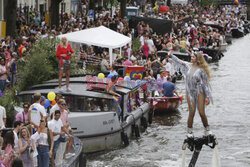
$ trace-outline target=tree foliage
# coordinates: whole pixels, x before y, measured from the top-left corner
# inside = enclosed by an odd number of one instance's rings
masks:
[[[4,96],[0,98],[0,105],[4,107],[6,109],[7,123],[6,127],[12,127],[12,122],[13,124],[15,114],[14,107],[17,106],[18,100],[18,98],[17,98],[15,90],[14,89],[12,90],[8,90],[10,91],[6,93],[8,94],[2,95]]]
[[[33,45],[30,51],[25,57],[25,61],[19,60],[18,65],[18,87],[21,91],[26,89],[33,85],[41,83],[44,81],[57,77],[58,72],[57,67],[58,61],[57,63],[56,54],[56,48],[59,42],[60,41],[58,41],[54,39],[40,39],[37,43]]]

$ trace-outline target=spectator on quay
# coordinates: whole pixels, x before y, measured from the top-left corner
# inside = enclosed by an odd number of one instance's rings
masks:
[[[105,75],[109,74],[110,70],[110,66],[108,62],[109,56],[108,54],[104,52],[103,55],[104,56],[102,60],[100,66],[102,74],[103,72]]]
[[[18,143],[19,149],[19,155],[21,159],[22,160],[25,167],[34,167],[33,160],[33,158],[32,153],[33,153],[35,148],[34,143],[30,138],[30,134],[27,128],[28,127],[22,127],[20,131]]]
[[[0,104],[0,129],[1,129],[5,128],[6,122],[6,109],[2,106]]]
[[[14,145],[14,135],[13,131],[9,131],[5,134],[4,139],[2,150],[4,150],[4,155],[2,155],[0,156],[0,160],[3,164],[6,167],[10,167],[11,165],[11,163],[14,158],[14,152],[15,154]]]
[[[0,60],[0,88],[1,92],[4,92],[6,84],[6,81],[8,77],[8,71],[5,66],[5,61],[2,57]]]
[[[14,148],[17,153],[19,151],[18,146],[18,142],[19,138],[18,137],[18,133],[19,133],[21,128],[22,128],[23,125],[21,121],[15,121],[14,124],[14,128],[13,132],[14,136]]]
[[[46,117],[46,115],[45,108],[40,104],[41,98],[41,94],[39,93],[35,93],[34,95],[34,99],[35,103],[32,104],[29,109],[28,114],[28,120],[33,126],[38,127],[38,126],[40,123],[40,121],[42,117]]]
[[[128,66],[133,66],[133,63],[128,59],[125,61],[124,61],[123,65]]]
[[[67,92],[71,92],[72,91],[69,87],[70,71],[70,60],[71,56],[74,52],[71,47],[71,46],[68,42],[67,38],[65,37],[64,36],[61,40],[60,44],[58,45],[56,54],[57,58],[59,61],[59,91],[63,92],[64,91],[61,86],[62,79],[64,71],[65,71],[66,79],[66,90]]]
[[[16,116],[16,121],[19,121],[23,123],[28,123],[28,111],[30,106],[29,103],[27,103],[27,102],[23,104],[23,111],[18,113]]]
[[[38,165],[38,167],[49,167],[49,158],[52,157],[52,152],[54,145],[53,135],[52,130],[46,127],[46,123],[44,118],[43,117],[40,121],[40,125],[38,126],[36,126],[37,131],[37,135],[38,133],[40,137],[39,137],[37,149],[38,153],[37,159]]]
[[[51,158],[52,167],[54,165],[54,161],[56,157],[56,152],[59,146],[60,142],[66,142],[65,132],[66,133],[67,133],[69,137],[70,135],[66,129],[65,128],[61,119],[60,120],[61,114],[62,113],[58,110],[57,109],[54,113],[54,119],[48,122],[48,127],[50,128],[53,133],[54,146],[53,151],[53,156]],[[58,104],[61,105],[63,104]]]
[[[17,80],[16,79],[17,65],[17,58],[18,56],[16,52],[13,52],[12,55],[12,57],[7,65],[8,69],[10,69],[9,74],[10,82],[12,83],[16,83]]]

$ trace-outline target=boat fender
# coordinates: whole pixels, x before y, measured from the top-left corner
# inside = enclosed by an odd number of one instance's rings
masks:
[[[146,118],[143,116],[141,118],[141,125],[146,129],[148,125]]]
[[[121,138],[123,142],[123,143],[125,146],[125,147],[129,145],[129,140],[127,134],[127,132],[126,134],[123,130],[121,133]]]
[[[148,116],[148,123],[151,124],[152,124],[153,111],[151,110],[150,109]]]
[[[140,133],[139,126],[135,124],[134,127],[135,137],[138,138],[140,137]]]

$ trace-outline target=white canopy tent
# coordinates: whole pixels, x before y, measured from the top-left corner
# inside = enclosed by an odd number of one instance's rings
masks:
[[[99,27],[87,29],[79,31],[69,33],[60,35],[58,36],[61,40],[62,37],[66,37],[67,38],[69,42],[82,43],[84,44],[97,46],[105,48],[109,48],[109,53],[110,61],[111,65],[113,61],[112,54],[113,56],[113,49],[118,48],[120,48],[120,55],[121,53],[121,47],[125,46],[126,44],[131,43],[131,38],[128,37],[103,26],[99,26]]]

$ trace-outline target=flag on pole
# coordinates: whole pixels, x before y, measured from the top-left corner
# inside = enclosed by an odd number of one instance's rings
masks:
[[[239,0],[235,0],[234,3],[238,5],[240,7],[242,7],[243,6],[241,2]]]

